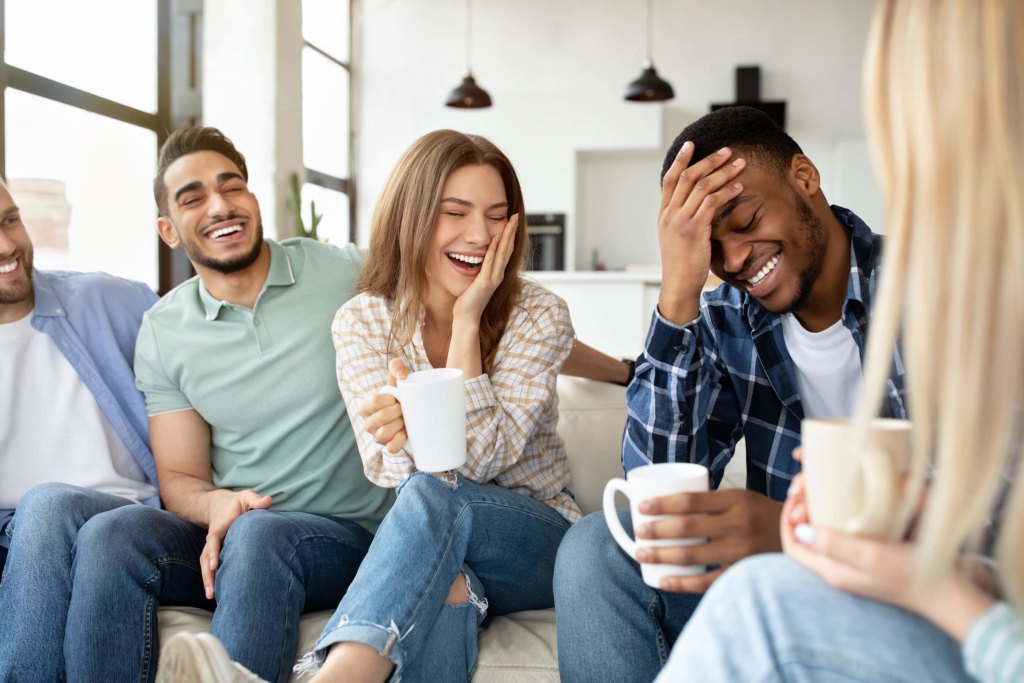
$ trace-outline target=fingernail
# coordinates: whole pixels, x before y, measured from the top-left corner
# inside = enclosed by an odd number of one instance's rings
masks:
[[[691,150],[692,144],[689,140],[683,143],[683,144],[680,150],[679,155],[685,154]]]
[[[797,490],[797,486],[795,482],[793,483],[791,483],[791,484],[787,490],[786,495],[787,498],[793,495]]]
[[[735,167],[739,167],[743,165],[745,163],[743,159],[741,158],[735,160],[730,164]]]
[[[809,546],[813,545],[816,539],[816,530],[809,524],[803,523],[796,526],[794,530],[794,535],[799,542]]]
[[[727,152],[729,151],[727,147],[723,147],[717,151],[717,155],[724,156],[729,153]]]
[[[637,562],[642,563],[648,562],[651,558],[649,552],[645,549],[638,549],[636,553],[636,558]]]
[[[651,503],[647,501],[641,501],[638,506],[638,512],[645,514],[650,514],[654,512],[653,507]]]

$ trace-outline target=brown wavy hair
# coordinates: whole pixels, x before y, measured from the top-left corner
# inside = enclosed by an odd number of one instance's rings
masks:
[[[501,283],[493,294],[480,319],[480,347],[483,371],[489,373],[496,349],[521,292],[522,285],[519,275],[522,269],[526,251],[526,219],[520,183],[509,159],[491,142],[485,138],[449,130],[438,130],[422,136],[409,147],[396,164],[379,198],[372,218],[369,255],[358,284],[358,291],[385,298],[393,304],[391,332],[387,344],[388,356],[397,346],[409,343],[423,312],[428,285],[425,264],[434,236],[443,187],[450,174],[464,166],[489,165],[498,171],[504,186],[508,206],[506,218],[520,214],[514,247]]]

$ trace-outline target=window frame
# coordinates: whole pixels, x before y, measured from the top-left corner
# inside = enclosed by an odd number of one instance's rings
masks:
[[[356,208],[356,196],[354,176],[355,161],[353,150],[352,119],[354,112],[352,93],[353,71],[352,67],[353,25],[353,1],[347,0],[348,16],[348,61],[340,60],[302,36],[302,47],[311,49],[324,58],[348,72],[347,87],[348,129],[345,133],[348,139],[347,151],[348,157],[347,161],[348,177],[343,178],[310,168],[303,158],[303,169],[306,183],[347,195],[349,211],[348,221],[349,227],[349,242],[357,243]]]
[[[171,128],[171,0],[157,0],[157,112],[147,112],[6,63],[6,0],[0,0],[0,69],[0,173],[6,178],[6,97],[8,89],[13,89],[152,131],[157,137],[153,156],[155,165],[157,155]],[[162,294],[173,286],[173,273],[181,271],[180,259],[185,258],[168,249],[162,242],[158,241],[160,250],[158,254],[158,276],[159,290]]]

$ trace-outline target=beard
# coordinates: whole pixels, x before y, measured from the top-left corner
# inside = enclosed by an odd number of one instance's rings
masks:
[[[203,252],[197,241],[181,239],[182,246],[187,256],[194,266],[200,266],[224,274],[229,274],[241,271],[249,267],[258,259],[264,243],[262,220],[257,225],[256,239],[252,247],[249,251],[239,255],[222,259],[211,257]],[[235,217],[228,216],[227,220]]]
[[[819,276],[823,266],[826,247],[826,232],[821,220],[813,212],[808,203],[794,193],[794,198],[801,225],[802,237],[801,241],[809,260],[807,265],[798,273],[797,290],[793,299],[782,313],[788,313],[797,312],[805,306],[810,295],[812,287]]]
[[[0,305],[9,305],[18,304],[33,296],[32,269],[33,255],[30,251],[19,254],[20,264],[24,277],[5,284],[0,280]]]

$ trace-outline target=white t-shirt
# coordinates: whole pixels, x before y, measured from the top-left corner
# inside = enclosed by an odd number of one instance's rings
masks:
[[[14,509],[22,496],[35,485],[46,482],[62,482],[124,497],[139,502],[156,494],[130,452],[107,419],[92,394],[49,336],[32,328],[30,315],[18,321],[0,325],[0,509]]]
[[[787,313],[782,318],[784,336],[788,352],[795,365],[798,385],[805,418],[847,418],[852,416],[861,390],[862,374],[859,350],[850,332],[840,320],[825,330],[816,333],[810,332],[803,327],[793,313]]]

